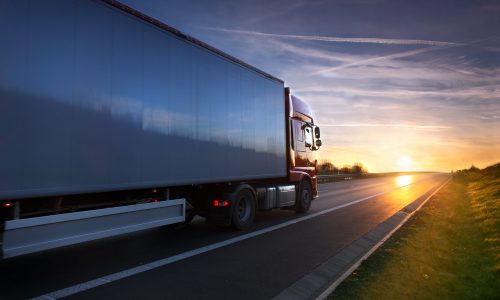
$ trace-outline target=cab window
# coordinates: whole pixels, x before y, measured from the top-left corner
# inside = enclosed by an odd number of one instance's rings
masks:
[[[301,142],[305,141],[304,140],[304,135],[302,127],[302,122],[298,121],[294,121],[294,132],[296,141]]]
[[[312,128],[309,126],[303,126],[305,127],[304,132],[305,130],[305,146],[307,147],[311,147],[313,144]]]
[[[304,136],[303,125],[305,124],[302,122],[297,120],[293,120],[293,125],[294,143],[294,147],[296,151],[305,151]]]

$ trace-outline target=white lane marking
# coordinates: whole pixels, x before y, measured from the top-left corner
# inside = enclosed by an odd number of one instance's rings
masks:
[[[204,253],[245,240],[251,238],[301,222],[329,213],[333,211],[353,205],[373,198],[393,191],[400,188],[396,188],[389,191],[382,192],[347,203],[331,208],[282,223],[252,232],[226,240],[185,252],[149,263],[108,275],[92,280],[78,284],[52,292],[33,298],[34,299],[43,299],[48,300],[57,299],[69,296],[109,283],[157,268],[195,256]]]

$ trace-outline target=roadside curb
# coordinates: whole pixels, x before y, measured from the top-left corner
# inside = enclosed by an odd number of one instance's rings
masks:
[[[451,176],[437,185],[417,199],[400,210],[366,234],[352,243],[337,254],[329,259],[311,272],[303,277],[274,297],[273,300],[296,299],[313,299],[322,300],[327,298],[339,284],[351,274],[365,260],[372,254],[401,227],[426,203],[443,187],[451,180]]]

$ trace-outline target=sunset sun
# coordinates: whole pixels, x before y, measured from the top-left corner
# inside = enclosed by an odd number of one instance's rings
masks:
[[[411,157],[407,155],[405,155],[401,157],[398,162],[398,166],[401,171],[409,171],[411,168],[413,164],[413,161]]]

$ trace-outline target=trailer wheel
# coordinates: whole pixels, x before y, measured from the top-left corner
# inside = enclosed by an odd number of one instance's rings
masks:
[[[311,203],[312,199],[312,189],[311,185],[308,180],[302,180],[299,185],[299,187],[297,193],[296,203],[295,208],[296,212],[302,213],[303,212],[307,212],[310,208]]]
[[[249,229],[252,225],[254,220],[256,207],[255,198],[252,192],[248,188],[243,188],[237,192],[233,200],[232,221],[232,225],[235,229],[242,230]]]

